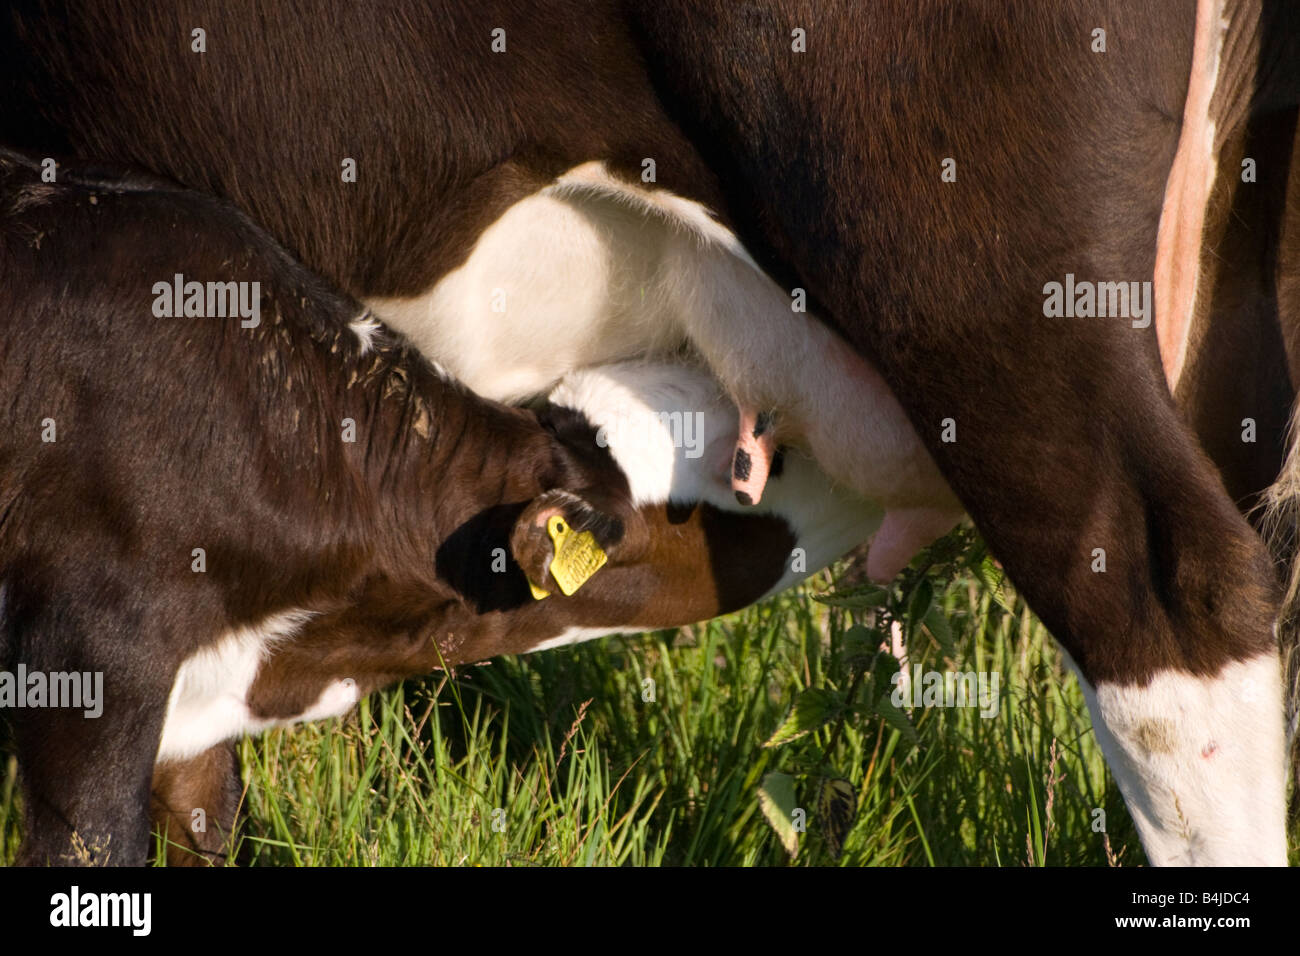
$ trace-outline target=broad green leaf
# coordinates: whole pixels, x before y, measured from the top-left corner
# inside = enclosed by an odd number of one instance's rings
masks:
[[[994,562],[991,556],[987,556],[979,563],[979,575],[986,588],[1000,607],[1009,613],[1014,613],[1004,587],[1005,573]]]
[[[912,631],[923,621],[929,612],[934,600],[933,589],[929,581],[923,580],[916,587],[910,599],[907,611],[908,623]]]
[[[850,664],[869,664],[880,649],[881,639],[877,630],[860,625],[855,625],[847,630],[843,637],[843,652],[845,661]]]
[[[951,626],[946,613],[940,605],[936,602],[924,618],[924,624],[926,628],[938,643],[945,657],[951,660],[957,660],[956,645],[954,640]]]
[[[794,826],[793,815],[796,808],[794,788],[794,778],[786,774],[775,772],[766,775],[759,787],[758,796],[761,811],[777,835],[783,846],[792,859],[796,857],[798,852],[798,835]]]
[[[769,747],[779,746],[804,735],[816,729],[836,715],[842,703],[842,695],[825,689],[813,688],[803,691],[798,695],[788,716],[764,746]]]
[[[891,653],[881,652],[873,664],[871,692],[867,708],[869,712],[874,710],[875,702],[883,696],[888,700],[895,687],[893,676],[901,671],[900,662]]]

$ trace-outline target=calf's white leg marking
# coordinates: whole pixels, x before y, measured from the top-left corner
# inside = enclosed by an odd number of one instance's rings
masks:
[[[541,642],[526,652],[531,653],[588,641],[621,633],[636,633],[642,629],[612,628],[601,628],[574,626],[568,628],[559,635]],[[647,631],[655,628],[646,628]]]
[[[1097,738],[1137,827],[1149,860],[1155,865],[1286,865],[1284,725],[1280,668],[1276,653],[1230,664],[1213,678],[1200,678],[1174,671],[1159,672],[1147,686],[1101,683],[1095,689],[1079,675]]]
[[[227,739],[301,721],[322,719],[346,713],[358,700],[358,691],[354,683],[341,679],[326,687],[318,701],[301,715],[287,719],[264,719],[255,717],[248,708],[247,695],[263,662],[269,658],[279,644],[289,640],[314,614],[295,609],[277,614],[253,626],[236,629],[188,657],[178,670],[170,697],[156,761],[161,762],[190,758]]]

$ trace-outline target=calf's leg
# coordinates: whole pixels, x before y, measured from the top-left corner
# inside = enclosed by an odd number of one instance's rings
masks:
[[[221,865],[231,860],[242,789],[234,741],[225,741],[190,759],[160,763],[155,767],[152,786],[151,813],[154,829],[165,841],[167,865],[172,866]]]
[[[149,844],[150,785],[173,672],[162,653],[149,653],[142,635],[143,614],[102,585],[75,598],[46,598],[24,589],[21,579],[12,582],[9,607],[11,634],[16,638],[17,658],[31,672],[102,675],[102,714],[89,716],[85,707],[25,707],[12,710],[25,812],[25,839],[17,861],[24,865],[86,865],[137,866],[145,863]]]

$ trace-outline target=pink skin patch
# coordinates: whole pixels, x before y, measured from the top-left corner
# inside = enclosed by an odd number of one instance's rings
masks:
[[[532,523],[534,527],[545,529],[550,518],[557,516],[563,516],[563,512],[561,508],[557,507],[551,507],[539,511]]]
[[[948,508],[915,507],[891,510],[886,513],[879,529],[868,547],[867,574],[875,582],[886,583],[891,582],[921,549],[952,529],[960,518],[960,513]]]
[[[744,505],[755,505],[760,502],[772,469],[772,463],[778,447],[771,415],[759,412],[751,406],[741,405],[739,419],[739,434],[732,465],[731,484],[738,502]]]
[[[1179,142],[1168,178],[1158,230],[1154,280],[1155,318],[1160,353],[1168,385],[1173,391],[1184,367],[1195,308],[1205,216],[1211,194],[1216,168],[1215,128],[1210,112],[1222,40],[1218,23],[1221,18],[1221,0],[1198,0],[1193,59]]]

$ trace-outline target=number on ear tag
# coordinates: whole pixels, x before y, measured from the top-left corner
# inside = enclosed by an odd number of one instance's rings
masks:
[[[575,532],[563,516],[555,515],[548,520],[547,528],[554,546],[554,556],[550,565],[550,573],[564,595],[571,596],[607,562],[608,558],[589,531]]]

